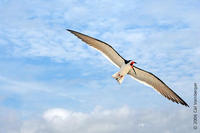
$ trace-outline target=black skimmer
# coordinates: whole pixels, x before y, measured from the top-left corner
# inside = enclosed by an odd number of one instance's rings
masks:
[[[108,44],[104,42],[84,34],[72,30],[66,29],[70,32],[79,38],[90,46],[101,52],[105,57],[115,65],[120,68],[120,71],[112,75],[113,79],[114,78],[121,84],[123,80],[125,75],[128,74],[133,78],[138,81],[144,84],[153,88],[162,95],[169,99],[170,100],[179,104],[179,103],[188,107],[189,107],[187,103],[181,98],[171,89],[161,80],[153,74],[147,71],[141,69],[133,65],[137,62],[130,60],[125,60],[113,47]]]

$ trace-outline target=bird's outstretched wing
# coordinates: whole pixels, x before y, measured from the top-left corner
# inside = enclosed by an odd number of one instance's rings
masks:
[[[72,30],[66,29],[70,32],[79,38],[90,46],[91,46],[99,51],[110,61],[115,65],[119,67],[121,67],[121,65],[125,63],[125,59],[117,53],[117,52],[113,47],[106,43],[94,38],[83,34]]]
[[[189,107],[187,103],[181,98],[172,90],[162,81],[157,77],[153,74],[149,72],[143,70],[139,68],[134,66],[134,70],[131,69],[128,74],[129,74],[135,79],[144,84],[153,88],[157,91],[162,95],[169,99],[170,100],[179,104],[179,103],[188,107]],[[135,69],[135,73],[134,71]]]

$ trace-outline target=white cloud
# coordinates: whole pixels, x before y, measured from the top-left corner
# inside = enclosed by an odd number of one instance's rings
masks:
[[[12,124],[16,124],[18,128],[15,130],[21,133],[64,133],[122,133],[120,132],[130,133],[134,132],[141,133],[149,132],[159,133],[161,132],[166,133],[170,133],[195,132],[192,127],[192,111],[187,108],[184,108],[178,111],[172,110],[167,110],[163,111],[157,110],[142,110],[132,109],[126,106],[116,109],[105,109],[101,107],[96,107],[93,111],[89,112],[78,112],[61,108],[54,108],[46,110],[41,117],[36,117],[32,119],[26,120],[22,120],[22,124],[21,124],[17,125],[17,120],[13,119]],[[0,126],[0,130],[1,130],[7,133],[11,133],[11,131]],[[5,120],[8,125],[12,121]],[[0,123],[2,120],[0,117]]]
[[[20,131],[21,122],[23,122],[20,119],[19,115],[21,114],[19,113],[18,113],[14,110],[1,107],[0,108],[0,132],[5,133],[19,133]]]

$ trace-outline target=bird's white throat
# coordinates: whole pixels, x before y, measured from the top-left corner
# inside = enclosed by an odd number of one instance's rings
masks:
[[[113,79],[114,77],[118,82],[119,83],[121,84],[123,82],[125,75],[129,72],[131,68],[130,63],[126,64],[123,64],[120,69],[120,71],[112,75]]]

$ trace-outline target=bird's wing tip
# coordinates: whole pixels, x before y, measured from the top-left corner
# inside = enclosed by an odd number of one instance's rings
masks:
[[[185,106],[190,108],[190,106],[185,102],[181,103],[179,103]]]
[[[180,103],[185,106],[190,108],[188,104],[183,100],[181,98],[182,101]]]
[[[189,108],[191,107],[186,103],[185,106]]]
[[[72,32],[72,30],[68,29],[66,29],[67,31]]]
[[[80,33],[79,32],[69,29],[65,29],[68,31],[74,34],[76,33]]]

